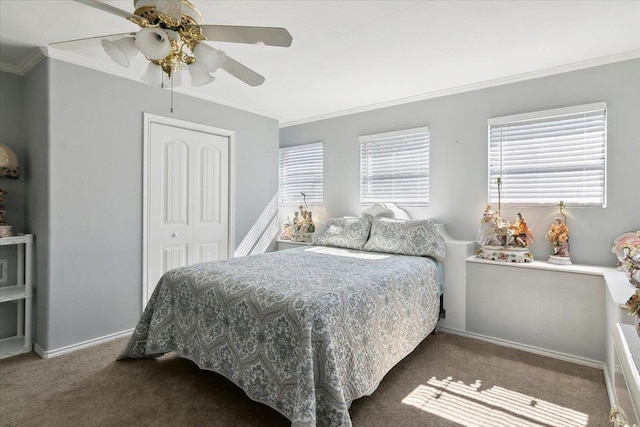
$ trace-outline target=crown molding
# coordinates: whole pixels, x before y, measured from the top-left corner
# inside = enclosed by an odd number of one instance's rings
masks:
[[[4,63],[0,63],[0,71],[18,75],[23,76],[28,73],[31,69],[37,65],[41,60],[45,58],[45,55],[41,49],[37,48],[18,66],[11,64]]]
[[[280,123],[280,129],[284,128],[317,121],[333,118],[399,105],[477,90],[549,76],[623,61],[640,58],[640,49],[637,49],[616,54],[544,69],[466,85],[459,86],[451,88],[399,99],[388,101],[316,116]]]

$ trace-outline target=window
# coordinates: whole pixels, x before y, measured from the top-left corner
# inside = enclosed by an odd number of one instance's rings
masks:
[[[560,201],[574,205],[606,207],[606,103],[599,103],[490,119],[488,123],[489,141],[489,177],[488,190],[490,203],[498,203],[498,177],[501,181],[500,198],[502,203],[521,205],[555,205]]]
[[[305,193],[306,203],[323,204],[323,143],[315,143],[279,149],[279,205],[298,205],[303,201],[303,197],[301,193]]]
[[[360,194],[361,204],[372,204],[378,202],[391,202],[404,205],[418,205],[427,206],[429,202],[429,131],[428,127],[412,129],[360,137]]]

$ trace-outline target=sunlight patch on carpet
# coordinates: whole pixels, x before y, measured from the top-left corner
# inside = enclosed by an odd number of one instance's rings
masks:
[[[468,385],[460,381],[453,381],[452,377],[440,380],[433,377],[425,384],[421,384],[401,401],[403,403],[465,426],[476,426],[480,425],[534,427],[546,426],[563,427],[584,427],[588,425],[589,415],[548,402],[540,399],[506,389],[495,385],[487,389],[481,389],[481,380]]]

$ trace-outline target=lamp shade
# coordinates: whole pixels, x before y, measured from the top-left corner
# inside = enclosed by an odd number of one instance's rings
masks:
[[[141,78],[141,80],[151,85],[161,87],[163,82],[163,71],[161,67],[153,62],[149,62],[145,74]]]
[[[143,55],[152,60],[160,60],[165,58],[171,53],[171,45],[169,39],[169,35],[161,29],[157,28],[143,28],[135,35],[135,44],[142,53]]]
[[[204,62],[197,60],[196,61],[188,65],[187,68],[191,77],[191,84],[194,86],[202,86],[210,83],[214,81],[215,77],[210,74],[206,65]]]
[[[105,51],[115,62],[124,67],[128,67],[131,60],[139,51],[135,43],[135,39],[131,37],[123,37],[123,38],[113,41],[104,38],[101,43],[102,46]]]
[[[0,144],[0,176],[16,179],[19,177],[19,167],[17,158],[14,152],[7,146],[3,144]]]
[[[213,73],[221,67],[225,60],[226,56],[224,51],[216,49],[210,46],[203,42],[196,44],[193,50],[193,53],[197,60],[197,62],[202,62],[208,71],[209,73]]]

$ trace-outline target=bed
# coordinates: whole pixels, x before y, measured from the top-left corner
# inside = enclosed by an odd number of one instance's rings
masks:
[[[358,218],[331,218],[318,234],[316,245],[183,267],[164,273],[120,359],[156,357],[171,351],[196,363],[200,368],[220,373],[242,388],[250,398],[268,405],[289,418],[294,426],[351,426],[348,408],[353,400],[373,392],[386,373],[417,346],[435,328],[439,315],[443,283],[441,262],[444,258],[444,240],[431,220],[413,221],[363,215]]]

